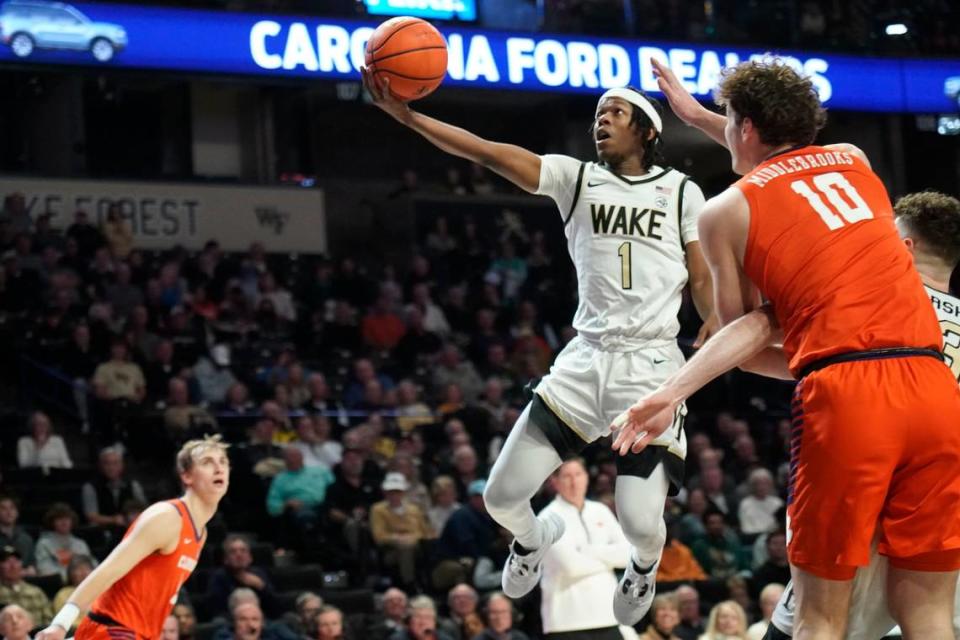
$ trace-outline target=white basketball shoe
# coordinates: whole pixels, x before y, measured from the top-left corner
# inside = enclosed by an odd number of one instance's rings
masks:
[[[541,560],[548,549],[561,538],[565,530],[565,523],[559,515],[552,513],[547,513],[538,517],[542,527],[543,542],[540,547],[521,555],[516,552],[516,539],[511,544],[511,551],[502,574],[502,589],[507,596],[515,599],[523,597],[535,587],[541,576]]]
[[[639,573],[636,561],[632,556],[621,579],[614,593],[613,606],[615,617],[619,624],[633,627],[644,617],[651,607],[655,594],[655,581],[659,560],[645,573]]]

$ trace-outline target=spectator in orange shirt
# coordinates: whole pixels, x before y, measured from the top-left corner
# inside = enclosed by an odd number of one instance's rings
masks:
[[[406,325],[398,314],[394,311],[393,296],[387,291],[383,291],[378,297],[376,302],[361,322],[361,334],[364,341],[370,347],[380,350],[391,350],[397,345],[406,332]]]
[[[693,554],[690,548],[681,542],[677,537],[677,523],[672,523],[667,528],[667,535],[657,575],[657,582],[673,582],[706,580],[707,576]]]

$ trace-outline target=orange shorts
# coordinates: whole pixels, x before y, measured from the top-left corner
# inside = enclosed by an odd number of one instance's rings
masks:
[[[811,373],[797,385],[793,400],[793,423],[788,511],[788,553],[791,564],[820,577],[837,580],[853,579],[857,567],[868,565],[872,538],[877,534],[879,552],[900,568],[929,571],[947,571],[960,568],[960,389],[946,365],[931,357],[915,356],[839,363]]]
[[[76,640],[145,640],[144,636],[138,634],[134,631],[121,626],[109,626],[93,621],[88,617],[84,617],[79,624],[73,637]]]

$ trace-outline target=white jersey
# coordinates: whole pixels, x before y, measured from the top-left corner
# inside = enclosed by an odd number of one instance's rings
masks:
[[[960,299],[944,292],[925,286],[937,315],[943,334],[943,344],[944,360],[953,372],[956,378],[960,381]]]
[[[704,203],[702,190],[684,174],[673,169],[653,166],[647,174],[637,177],[621,176],[594,162],[585,163],[564,155],[543,155],[541,159],[540,183],[537,193],[554,198],[562,217],[569,252],[577,273],[579,302],[573,325],[583,339],[597,348],[612,351],[632,351],[653,343],[674,341],[679,330],[678,314],[681,303],[681,292],[688,279],[684,245],[697,240],[697,220]]]

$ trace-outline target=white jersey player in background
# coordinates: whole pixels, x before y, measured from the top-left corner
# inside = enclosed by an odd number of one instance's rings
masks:
[[[647,390],[652,390],[685,362],[676,342],[681,291],[689,280],[697,309],[703,319],[712,318],[712,285],[697,237],[697,219],[705,199],[700,189],[680,172],[653,164],[662,131],[660,105],[633,88],[611,89],[600,98],[591,130],[599,161],[586,163],[563,155],[537,155],[521,147],[487,141],[467,131],[416,112],[390,95],[388,80],[377,81],[363,69],[364,82],[376,105],[441,149],[491,169],[528,192],[550,196],[557,204],[578,279],[579,306],[573,324],[578,334],[557,357],[512,430],[491,472],[484,497],[489,514],[515,536],[503,575],[503,591],[514,599],[527,594],[539,581],[542,555],[564,533],[563,521],[554,515],[535,516],[529,501],[562,461],[608,433],[611,420]],[[665,538],[662,514],[666,496],[681,486],[686,443],[682,428],[684,409],[680,407],[670,430],[643,454],[619,459],[616,497],[621,526],[632,547],[631,560],[613,598],[617,621],[632,626],[649,610],[654,594],[654,578]]]
[[[945,359],[960,383],[960,299],[948,293],[951,275],[960,263],[960,203],[957,199],[937,192],[928,191],[906,195],[897,201],[894,208],[895,222],[902,238],[914,257],[915,264],[937,314],[943,333]],[[896,625],[887,608],[886,593],[887,559],[874,551],[870,564],[859,570],[854,583],[848,626],[847,640],[876,640],[890,633]],[[792,585],[788,585],[775,610],[764,640],[783,640],[793,636],[794,604]],[[954,635],[960,640],[960,600],[954,611]]]

